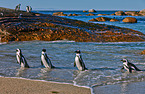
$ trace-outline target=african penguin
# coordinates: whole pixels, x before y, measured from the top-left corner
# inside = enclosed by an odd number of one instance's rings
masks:
[[[75,62],[74,63],[74,67],[77,66],[77,68],[81,71],[83,71],[87,69],[85,66],[85,65],[81,56],[81,52],[82,51],[78,50],[74,52],[76,52]]]
[[[123,59],[120,61],[123,61],[123,65],[122,69],[126,69],[127,71],[131,73],[135,70],[137,71],[141,71],[141,70],[137,68],[134,64],[130,63],[127,59]]]
[[[26,60],[24,56],[23,57],[21,49],[16,49],[16,55],[17,63],[19,63],[21,67],[28,68],[29,68],[29,65],[28,65]]]
[[[51,68],[49,69],[54,68],[56,67],[52,65],[51,61],[48,57],[46,53],[46,49],[42,49],[41,60],[41,65],[46,67],[47,68]]]

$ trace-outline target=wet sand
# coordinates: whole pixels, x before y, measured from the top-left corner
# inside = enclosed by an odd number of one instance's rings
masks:
[[[15,78],[0,77],[0,94],[91,94],[91,90],[89,88],[79,87],[68,84],[55,83],[51,82],[38,81],[34,80],[21,79]]]
[[[143,82],[137,82],[127,83],[112,85],[108,85],[97,87],[92,88],[95,89],[94,92],[94,94],[145,94],[145,81]]]

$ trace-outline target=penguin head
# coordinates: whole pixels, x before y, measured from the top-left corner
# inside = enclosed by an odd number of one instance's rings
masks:
[[[21,49],[16,49],[16,52],[21,53]]]
[[[42,49],[43,52],[46,52],[46,49]]]
[[[120,61],[127,62],[129,61],[127,59],[123,59]]]
[[[80,54],[82,52],[79,50],[77,50],[74,52]]]

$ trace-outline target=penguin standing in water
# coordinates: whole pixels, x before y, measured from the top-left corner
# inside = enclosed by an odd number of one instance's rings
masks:
[[[122,69],[126,69],[127,71],[131,73],[135,70],[137,71],[141,71],[141,70],[137,68],[134,64],[130,63],[127,59],[124,59],[120,61],[123,61],[123,65]]]
[[[51,68],[49,69],[54,68],[56,67],[52,65],[51,61],[48,57],[46,53],[46,49],[42,49],[41,60],[41,64],[47,68]]]
[[[80,53],[81,53],[80,50],[75,51],[76,53],[75,62],[74,63],[74,67],[77,66],[77,68],[81,71],[87,70],[87,68],[86,68]]]
[[[26,60],[24,56],[23,57],[21,49],[16,49],[16,55],[17,63],[19,63],[21,67],[28,68],[29,68],[29,65],[28,65]]]

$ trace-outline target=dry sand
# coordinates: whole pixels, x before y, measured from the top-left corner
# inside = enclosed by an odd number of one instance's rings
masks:
[[[22,79],[14,78],[0,77],[0,94],[91,94],[91,90],[89,88],[79,87],[68,84],[64,84],[49,82],[40,81],[32,80]]]

